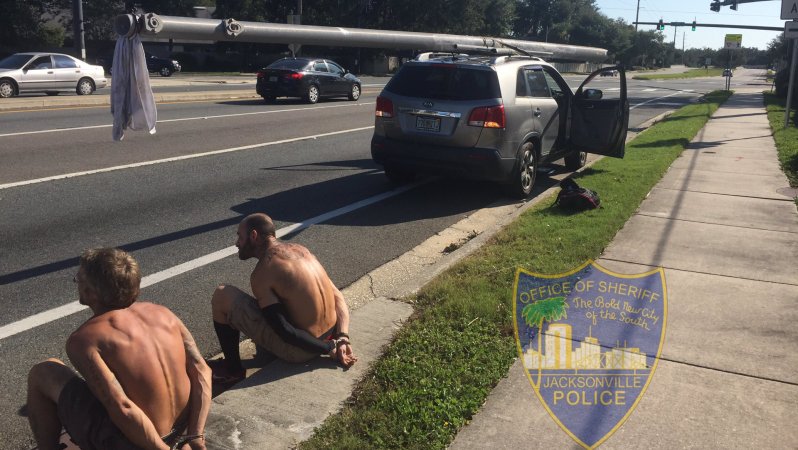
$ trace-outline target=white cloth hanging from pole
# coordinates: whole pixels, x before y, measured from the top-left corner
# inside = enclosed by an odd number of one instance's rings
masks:
[[[147,130],[151,135],[156,132],[155,128],[157,117],[155,101],[149,81],[149,76],[143,47],[139,35],[135,34],[131,38],[120,36],[117,40],[113,60],[111,94],[111,112],[113,116],[113,140],[120,141],[124,138],[125,128],[136,131]]]

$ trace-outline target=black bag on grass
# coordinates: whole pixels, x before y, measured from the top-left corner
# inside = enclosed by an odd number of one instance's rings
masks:
[[[555,204],[564,209],[571,211],[580,211],[598,208],[600,204],[600,200],[599,196],[596,192],[579,186],[574,180],[567,178],[560,182],[561,190],[558,195]]]

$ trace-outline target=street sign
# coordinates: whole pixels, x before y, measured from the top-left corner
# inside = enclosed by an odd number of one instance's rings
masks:
[[[742,41],[742,34],[726,34],[725,38],[724,49],[740,49]]]
[[[781,19],[783,20],[798,19],[798,0],[782,0]]]
[[[786,39],[798,39],[798,21],[792,21],[790,22],[785,22],[785,26],[784,37]]]

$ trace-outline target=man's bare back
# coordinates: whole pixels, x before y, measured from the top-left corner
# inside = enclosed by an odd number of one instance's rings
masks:
[[[324,269],[315,256],[310,253],[308,249],[298,244],[277,242],[267,250],[266,257],[260,260],[251,276],[251,286],[260,307],[262,308],[279,301],[284,305],[296,326],[318,338],[336,325],[335,301],[336,289]]]
[[[149,303],[138,303],[141,275],[138,264],[130,254],[120,249],[88,249],[80,256],[80,266],[75,278],[80,303],[90,308],[94,314],[67,339],[66,350],[70,360],[83,379],[60,360],[52,358],[32,366],[28,379],[28,405],[30,426],[40,450],[58,450],[62,426],[72,438],[83,450],[107,450],[141,448],[165,450],[185,442],[194,450],[205,450],[204,429],[211,402],[211,373],[186,326],[167,308]]]
[[[223,284],[217,287],[211,300],[214,328],[225,358],[212,364],[214,382],[221,384],[232,384],[244,378],[245,372],[240,358],[239,347],[240,331],[250,337],[256,344],[284,361],[302,363],[325,354],[346,368],[357,362],[349,338],[349,310],[344,297],[334,284],[316,257],[306,248],[297,244],[280,242],[277,238],[274,223],[265,213],[255,213],[246,217],[240,222],[236,232],[239,260],[257,258],[258,262],[250,277],[252,296],[235,286]]]
[[[128,308],[110,311],[92,318],[74,332],[67,342],[67,351],[72,361],[80,370],[82,365],[88,369],[83,373],[89,385],[98,385],[104,375],[102,365],[89,362],[94,358],[100,358],[129,399],[138,406],[151,421],[161,436],[170,432],[178,419],[186,419],[191,384],[186,371],[186,355],[178,319],[166,308],[150,303],[135,303]]]

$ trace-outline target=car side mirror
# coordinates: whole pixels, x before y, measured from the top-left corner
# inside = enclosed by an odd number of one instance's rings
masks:
[[[601,90],[597,89],[587,89],[583,92],[583,96],[585,99],[592,100],[598,100],[603,98],[603,93]]]

